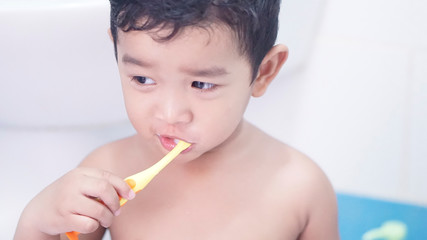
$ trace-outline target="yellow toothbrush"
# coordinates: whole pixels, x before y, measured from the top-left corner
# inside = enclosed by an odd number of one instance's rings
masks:
[[[159,161],[155,164],[149,168],[138,173],[125,178],[125,180],[135,193],[136,193],[143,189],[155,176],[175,158],[183,151],[188,148],[191,144],[183,141],[179,141],[175,147],[166,155]],[[69,240],[78,240],[79,232],[74,231],[68,232],[66,234]],[[122,206],[129,200],[120,197],[120,206]]]

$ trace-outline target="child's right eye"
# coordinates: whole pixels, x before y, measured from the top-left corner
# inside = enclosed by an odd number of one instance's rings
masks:
[[[131,78],[139,84],[146,85],[150,85],[155,84],[154,80],[153,80],[150,78],[145,77],[141,76],[135,76]]]

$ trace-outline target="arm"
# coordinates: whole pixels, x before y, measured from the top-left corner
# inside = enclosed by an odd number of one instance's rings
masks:
[[[307,210],[307,214],[308,218],[304,230],[298,239],[301,240],[309,240],[313,239],[322,240],[339,240],[337,204],[335,193],[329,181],[320,169],[317,166],[308,172],[312,176],[305,186],[307,195],[304,197]]]

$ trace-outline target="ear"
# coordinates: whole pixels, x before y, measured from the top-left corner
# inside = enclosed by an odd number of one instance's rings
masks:
[[[114,42],[111,30],[111,28],[108,28],[108,34],[110,38],[111,41]]]
[[[284,45],[280,44],[274,46],[266,55],[261,63],[259,67],[258,73],[253,83],[252,96],[255,97],[259,97],[263,95],[269,85],[279,72],[280,69],[287,59],[288,55],[288,48]]]

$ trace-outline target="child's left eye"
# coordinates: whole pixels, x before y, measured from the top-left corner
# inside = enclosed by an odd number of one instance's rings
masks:
[[[133,79],[131,80],[134,80],[138,82],[139,84],[150,85],[155,84],[155,82],[150,78],[142,76],[135,76],[131,78]]]
[[[197,81],[193,81],[195,82],[192,82],[192,87],[195,88],[203,90],[209,90],[213,89],[218,85],[211,83]]]

